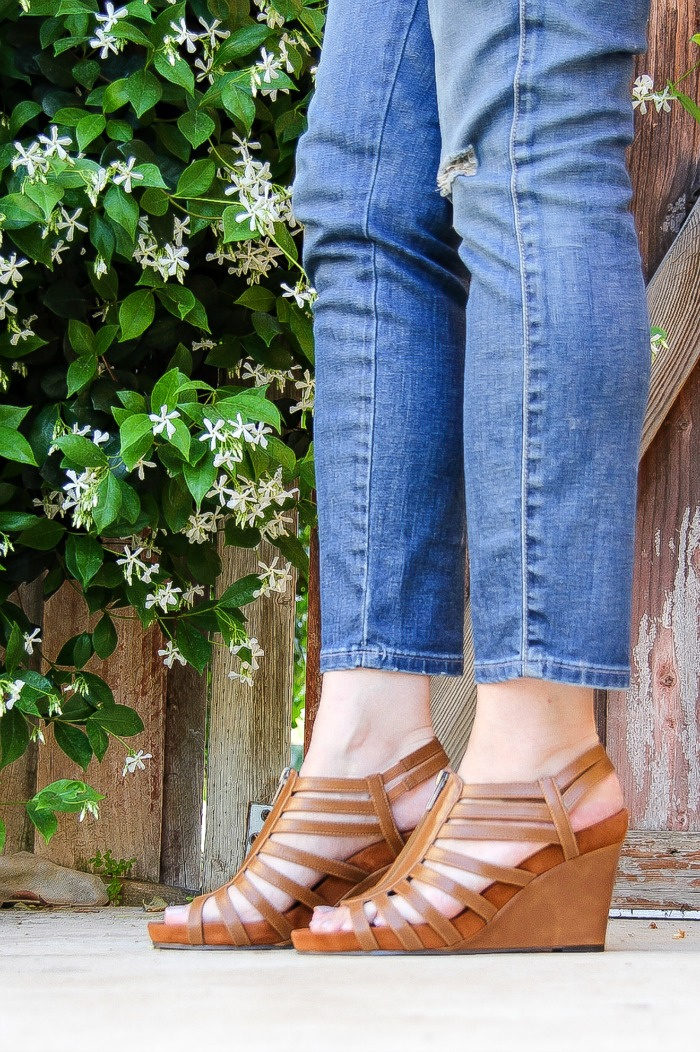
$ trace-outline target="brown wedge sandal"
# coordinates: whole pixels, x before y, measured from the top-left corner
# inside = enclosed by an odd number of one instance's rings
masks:
[[[434,775],[449,761],[439,742],[434,738],[383,773],[361,778],[300,777],[291,767],[284,770],[268,817],[238,872],[232,880],[212,893],[200,895],[189,904],[186,923],[151,923],[147,926],[155,948],[194,949],[265,949],[289,947],[291,931],[308,923],[315,905],[335,905],[349,892],[364,892],[386,872],[403,848],[411,831],[401,833],[394,822],[390,804]],[[282,842],[274,836],[283,832],[319,836],[377,838],[345,861],[319,856]],[[311,889],[280,873],[268,859],[281,859],[324,874]],[[249,877],[255,875],[296,900],[284,913],[277,911]],[[238,916],[227,890],[233,885],[265,919],[245,925]],[[220,913],[217,921],[203,919],[204,903],[212,897]],[[333,815],[348,816],[348,821],[333,821]]]
[[[466,785],[456,773],[446,770],[439,775],[433,796],[405,851],[367,895],[350,894],[342,904],[349,907],[352,932],[315,933],[307,928],[292,932],[293,945],[299,952],[370,954],[569,950],[603,950],[609,909],[620,850],[627,829],[628,815],[626,810],[574,834],[568,813],[594,785],[615,769],[602,746],[598,744],[556,775],[531,783]],[[476,860],[447,849],[443,842],[456,839],[537,842],[543,846],[515,868]],[[463,911],[449,920],[421,895],[416,880],[434,886],[463,904]],[[469,889],[437,868],[435,864],[492,880],[481,894]],[[405,919],[391,899],[398,894],[425,919],[415,926]],[[387,924],[373,927],[363,908],[370,901]]]

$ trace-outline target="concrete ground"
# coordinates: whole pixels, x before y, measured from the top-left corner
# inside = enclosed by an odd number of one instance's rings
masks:
[[[611,919],[606,953],[354,958],[298,955],[293,951],[247,952],[155,951],[146,933],[147,915],[139,909],[0,910],[0,1050],[6,1052],[91,1052],[96,1049],[162,1052],[223,1050],[313,1052],[449,1052],[467,1050],[478,1052],[659,1052],[700,1049],[698,1010],[700,983],[700,920]]]

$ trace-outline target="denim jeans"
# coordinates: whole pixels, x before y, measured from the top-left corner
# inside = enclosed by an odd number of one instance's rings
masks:
[[[316,362],[314,433],[320,562],[321,672],[359,666],[433,674],[463,674],[463,615],[467,556],[477,684],[528,676],[596,687],[625,688],[630,682],[631,597],[639,446],[650,378],[649,320],[625,154],[633,135],[633,54],[645,51],[649,0],[331,0],[307,126],[298,143],[291,207],[304,228],[303,263],[318,295],[313,307]]]

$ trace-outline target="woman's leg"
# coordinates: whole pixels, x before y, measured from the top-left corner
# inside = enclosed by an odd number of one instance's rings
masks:
[[[630,96],[634,52],[644,50],[647,0],[605,3],[600,0],[428,0],[436,54],[438,100],[443,138],[438,184],[453,201],[455,226],[461,237],[460,255],[472,274],[467,312],[464,430],[471,597],[478,699],[476,723],[460,772],[467,782],[529,781],[555,774],[597,741],[593,712],[593,687],[627,687],[638,449],[650,375],[649,327],[639,253],[629,204],[631,188],[624,158],[634,125]],[[577,831],[616,813],[622,804],[618,780],[611,773],[571,809],[572,827]],[[538,848],[536,843],[462,840],[451,844],[454,851],[513,867]],[[315,913],[312,931],[350,930],[347,907]],[[419,893],[450,917],[463,908],[457,900],[418,880]],[[464,884],[480,891],[489,881],[463,873]],[[416,914],[397,896],[393,904],[416,924]]]
[[[433,184],[441,147],[426,0],[331,0],[308,125],[297,150],[292,207],[304,226],[304,264],[315,289],[316,396],[314,429],[319,526],[323,688],[312,741],[301,772],[302,776],[355,777],[383,771],[432,737],[427,674],[463,671],[462,635],[465,569],[462,409],[467,274],[458,256],[451,206]],[[336,839],[274,833],[278,844],[344,859],[361,846],[358,837]],[[430,776],[391,806],[399,830],[411,829],[418,821],[435,780]],[[233,887],[229,896],[243,923],[258,921],[261,914]],[[295,880],[312,885],[319,875],[276,859],[269,863]],[[259,889],[281,911],[293,902],[283,889],[267,884]],[[182,924],[186,908],[171,908],[166,920]],[[206,902],[203,920],[217,919],[217,905]]]

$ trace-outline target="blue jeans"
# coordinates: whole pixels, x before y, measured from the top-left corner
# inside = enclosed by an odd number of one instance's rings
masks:
[[[630,682],[631,597],[639,446],[650,378],[650,330],[625,151],[633,137],[633,54],[645,51],[649,0],[331,0],[307,129],[299,139],[291,206],[304,227],[303,262],[318,296],[313,308],[316,355],[315,453],[320,562],[321,672],[360,666],[429,674],[462,674],[464,595],[467,554],[477,683],[528,676],[596,687],[625,688]]]

